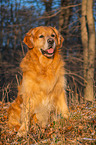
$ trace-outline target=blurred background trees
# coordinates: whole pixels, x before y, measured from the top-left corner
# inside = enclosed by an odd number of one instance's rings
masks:
[[[70,103],[82,102],[85,99],[91,101],[93,101],[96,95],[96,47],[95,43],[96,17],[96,4],[95,0],[38,0],[0,0],[0,22],[1,20],[0,27],[0,95],[0,99],[4,101],[9,101],[17,96],[17,87],[22,77],[22,73],[20,70],[19,65],[21,60],[25,55],[27,51],[27,47],[23,43],[23,39],[26,32],[30,29],[38,26],[43,25],[49,26],[50,25],[57,28],[64,37],[64,44],[62,48],[62,54],[66,63],[65,69],[66,69],[67,86],[66,90],[69,102]]]

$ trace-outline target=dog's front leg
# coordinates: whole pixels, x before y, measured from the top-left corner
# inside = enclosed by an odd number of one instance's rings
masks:
[[[61,113],[64,118],[68,118],[69,114],[68,108],[67,104],[66,95],[64,91],[62,91],[62,92],[58,98],[57,101],[57,111]]]
[[[31,113],[30,106],[30,100],[25,100],[27,101],[24,101],[21,107],[22,108],[21,111],[21,126],[17,134],[17,136],[23,136],[27,135],[28,131],[29,131],[30,119],[30,111]]]

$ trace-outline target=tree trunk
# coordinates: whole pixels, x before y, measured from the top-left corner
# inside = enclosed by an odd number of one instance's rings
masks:
[[[92,7],[93,9],[93,0],[82,0],[82,10],[81,27],[81,32],[82,42],[84,50],[84,77],[87,82],[85,85],[84,95],[85,99],[89,101],[93,101],[94,99],[94,71],[95,55],[95,29],[93,16],[93,12]]]
[[[88,64],[88,34],[86,25],[87,23],[87,0],[82,0],[82,11],[81,26],[81,35],[83,48],[84,50],[83,51],[84,65],[84,76],[85,80],[87,80],[87,76]],[[85,85],[85,82],[84,83]]]
[[[52,7],[52,1],[54,0],[43,0],[45,5],[46,15],[47,18],[47,15],[51,15]],[[46,19],[45,21],[45,25],[49,25],[51,22],[51,17],[50,19]]]
[[[90,101],[93,101],[94,99],[94,71],[95,55],[95,28],[93,14],[93,0],[88,0],[87,3],[87,16],[88,26],[89,34],[88,32],[89,36],[89,42],[88,40],[89,44],[88,43],[89,51],[89,59],[88,63],[89,63],[87,75],[87,83],[85,91],[85,98]]]
[[[69,22],[70,10],[70,8],[64,9],[62,9],[64,7],[68,6],[69,4],[69,0],[65,1],[66,0],[61,0],[61,6],[61,11],[59,19],[59,29],[60,33],[64,33],[65,36],[66,34],[67,29],[66,28],[64,32],[64,27],[66,26],[67,27]]]
[[[4,20],[3,11],[3,7],[2,0],[1,0],[0,11],[1,15],[1,19],[0,32],[0,46],[3,46],[3,18]]]
[[[67,48],[68,44],[67,46],[68,41],[67,43],[67,38],[69,30],[68,26],[70,17],[71,9],[72,8],[62,9],[65,7],[69,6],[69,0],[64,1],[66,0],[61,0],[61,12],[59,18],[59,30],[62,35],[64,38],[64,45],[66,49],[65,48],[63,54],[64,52],[64,57],[68,56],[67,55]]]

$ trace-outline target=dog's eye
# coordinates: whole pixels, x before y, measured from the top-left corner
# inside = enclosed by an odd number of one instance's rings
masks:
[[[54,33],[53,35],[52,33],[51,37],[55,37]]]
[[[43,38],[44,36],[45,35],[40,35],[39,38]]]

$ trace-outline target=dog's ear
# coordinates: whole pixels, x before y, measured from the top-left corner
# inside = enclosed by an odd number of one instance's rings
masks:
[[[62,42],[63,44],[64,38],[62,36],[55,27],[51,27],[55,33],[57,37],[58,44],[59,48],[62,47]]]
[[[32,49],[34,47],[33,44],[33,36],[32,31],[33,33],[33,29],[31,29],[31,31],[30,29],[28,33],[26,33],[26,37],[25,35],[23,42],[27,45],[29,49]]]

